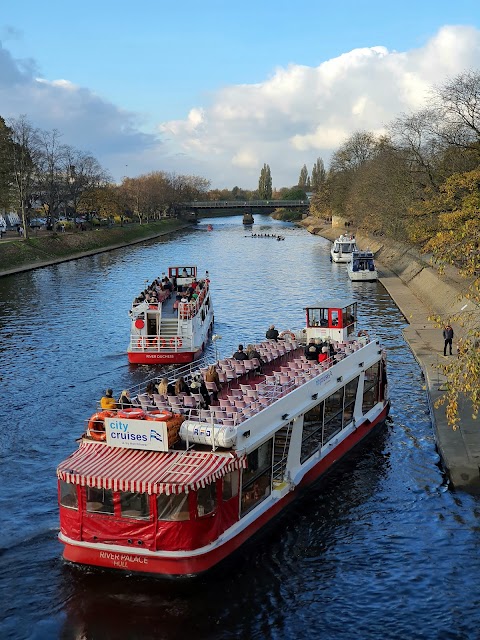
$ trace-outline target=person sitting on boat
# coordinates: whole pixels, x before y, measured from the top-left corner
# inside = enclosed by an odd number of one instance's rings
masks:
[[[248,359],[248,355],[244,352],[243,344],[239,344],[238,346],[238,350],[233,354],[233,358],[240,361]]]
[[[272,324],[269,328],[266,333],[266,338],[270,340],[278,341],[279,332],[278,331],[275,327],[276,326]]]
[[[318,355],[318,362],[321,363],[327,361],[329,357],[329,350],[328,346],[322,346],[321,351]]]
[[[147,383],[145,392],[149,397],[149,399],[153,401],[153,396],[157,391],[157,389],[153,381],[151,381]]]
[[[318,352],[317,345],[314,338],[310,338],[309,342],[306,346],[304,352],[305,356],[307,360],[317,361],[318,357]]]
[[[105,395],[101,398],[100,403],[100,407],[105,410],[109,410],[116,409],[117,407],[115,399],[113,397],[113,390],[109,388],[105,390]]]
[[[180,377],[176,380],[174,390],[175,388],[175,395],[177,396],[183,393],[183,394],[190,395],[190,390],[188,386],[183,377]]]
[[[210,405],[210,397],[205,383],[202,378],[201,374],[195,374],[192,378],[190,385],[190,391],[195,394],[200,394],[202,399],[200,408],[207,409]]]
[[[204,377],[205,382],[214,382],[219,392],[221,389],[221,385],[218,373],[216,369],[215,365],[210,365],[207,370]],[[215,401],[219,398],[216,393],[212,393],[212,397]]]
[[[158,394],[166,396],[171,396],[175,395],[175,390],[174,385],[168,382],[168,377],[163,377],[157,387],[158,393]]]
[[[117,405],[118,408],[121,409],[131,408],[133,405],[131,400],[130,393],[128,390],[123,390],[118,400]]]
[[[261,373],[261,365],[264,364],[264,363],[261,358],[260,354],[255,348],[253,345],[249,344],[247,347],[246,352],[249,360],[257,359],[260,363],[260,367],[259,368],[255,370],[259,373]]]

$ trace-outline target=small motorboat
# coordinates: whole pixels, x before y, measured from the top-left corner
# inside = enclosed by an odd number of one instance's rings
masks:
[[[347,272],[351,281],[374,281],[378,280],[378,274],[375,265],[373,252],[369,250],[365,251],[355,250],[352,254],[352,260],[347,265]]]
[[[352,252],[358,249],[354,235],[342,235],[334,241],[331,250],[331,255],[330,260],[337,263],[346,263],[350,262],[352,256]]]

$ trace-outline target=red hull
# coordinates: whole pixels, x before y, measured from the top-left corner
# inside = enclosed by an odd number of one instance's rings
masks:
[[[129,549],[122,552],[105,549],[105,550],[81,546],[59,539],[65,544],[64,559],[76,563],[123,570],[172,576],[199,574],[209,569],[232,553],[280,512],[298,495],[300,488],[305,488],[320,477],[350,450],[362,440],[378,425],[384,421],[388,413],[388,405],[382,412],[374,422],[363,423],[345,440],[308,472],[294,491],[291,491],[237,535],[223,544],[199,555],[189,555],[165,557],[154,554],[144,555],[136,554]]]

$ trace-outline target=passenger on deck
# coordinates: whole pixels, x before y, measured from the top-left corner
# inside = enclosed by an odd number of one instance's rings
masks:
[[[157,391],[157,389],[153,381],[151,381],[147,383],[145,393],[149,396],[150,400],[154,401],[153,400],[153,396]]]
[[[133,406],[132,403],[130,396],[130,392],[127,390],[123,390],[121,394],[117,403],[118,408],[121,409],[131,408]]]
[[[208,368],[204,378],[206,382],[214,382],[218,390],[220,391],[221,387],[219,376],[217,371],[214,365],[210,365]],[[212,394],[212,396],[215,401],[218,399],[217,394]]]
[[[190,390],[188,386],[183,377],[180,377],[176,380],[175,385],[175,395],[177,396],[182,393],[189,395],[190,395]]]
[[[246,352],[249,360],[258,359],[260,363],[260,367],[255,370],[260,373],[261,371],[261,365],[264,364],[264,363],[261,358],[260,354],[255,348],[253,345],[249,344],[247,347]]]
[[[202,378],[201,374],[195,374],[192,379],[190,385],[190,389],[192,393],[196,394],[200,394],[202,398],[201,407],[205,409],[209,408],[210,404],[210,397],[205,383]]]
[[[115,399],[113,397],[113,390],[109,388],[105,390],[105,395],[101,398],[100,402],[100,406],[102,409],[109,410],[116,409],[117,407]]]
[[[316,343],[314,338],[310,338],[309,342],[305,348],[304,353],[307,360],[317,361],[318,357],[318,352]]]
[[[267,331],[266,334],[266,338],[270,340],[273,340],[278,341],[279,332],[278,331],[275,327],[274,325],[271,325]]]
[[[165,377],[161,379],[161,380],[157,387],[158,393],[158,394],[166,396],[172,395],[171,396],[175,395],[175,390],[174,385],[168,382],[168,378]]]
[[[240,361],[248,359],[248,355],[244,352],[242,343],[238,345],[238,350],[233,354],[233,358]]]

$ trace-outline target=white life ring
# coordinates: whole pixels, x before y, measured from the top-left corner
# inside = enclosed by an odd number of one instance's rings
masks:
[[[290,339],[291,340],[295,340],[296,338],[295,334],[291,331],[289,330],[285,330],[280,333],[279,336],[280,339],[284,339],[288,336]]]

